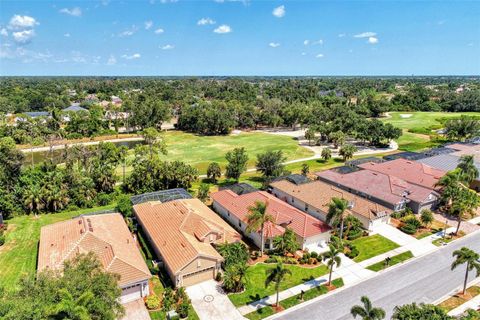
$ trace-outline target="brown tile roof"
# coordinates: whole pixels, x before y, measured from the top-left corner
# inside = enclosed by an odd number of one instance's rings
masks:
[[[249,212],[248,208],[254,205],[256,201],[267,202],[267,213],[274,217],[276,223],[265,226],[265,236],[272,237],[283,234],[285,229],[282,225],[286,224],[298,235],[303,238],[309,237],[329,231],[330,227],[325,223],[303,212],[268,193],[261,191],[253,192],[241,195],[238,195],[230,190],[224,190],[211,194],[212,199],[226,209],[240,220],[246,222]]]
[[[325,215],[328,211],[328,207],[333,197],[342,198],[354,204],[353,208],[348,210],[351,212],[358,215],[363,216],[371,220],[374,220],[386,214],[390,214],[391,210],[385,207],[336,187],[321,181],[315,181],[298,185],[292,183],[286,180],[280,180],[271,184],[271,186],[286,193],[299,200],[322,211]]]
[[[221,238],[215,241],[216,243],[233,242],[240,241],[241,236],[221,218],[198,199],[183,199],[164,203],[156,202],[150,202],[139,204],[134,206],[134,210],[146,233],[148,233],[153,242],[153,244],[161,254],[165,263],[173,273],[177,273],[189,263],[199,256],[205,256],[213,258],[219,261],[223,259],[220,255],[209,242],[203,242],[204,237],[213,232],[221,235]]]
[[[323,180],[327,180],[331,183],[340,185],[380,199],[392,204],[396,204],[404,200],[404,196],[413,201],[421,203],[427,200],[434,190],[410,183],[397,177],[365,169],[349,173],[342,174],[332,170],[328,170],[316,173],[315,174]]]
[[[442,176],[446,174],[446,172],[442,170],[436,169],[425,164],[418,162],[401,158],[398,159],[381,163],[376,163],[370,162],[359,165],[359,167],[398,177],[413,184],[416,184],[427,188],[434,189],[435,185]]]
[[[38,272],[47,269],[61,269],[65,260],[71,259],[78,254],[92,252],[96,254],[106,271],[118,273],[120,277],[119,285],[121,286],[148,279],[151,275],[122,216],[117,213],[107,214],[84,216],[42,227],[40,235],[40,240],[38,260]]]

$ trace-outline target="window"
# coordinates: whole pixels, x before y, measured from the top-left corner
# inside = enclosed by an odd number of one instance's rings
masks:
[[[239,223],[239,227],[242,227],[242,224],[240,220]]]
[[[305,211],[308,211],[309,207],[308,208],[308,204],[305,204]]]

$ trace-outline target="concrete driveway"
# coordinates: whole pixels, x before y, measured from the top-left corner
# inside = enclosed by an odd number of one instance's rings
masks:
[[[212,279],[186,288],[186,291],[192,302],[192,304],[197,314],[201,320],[222,320],[226,319],[233,320],[239,320],[244,319],[236,308],[231,302],[218,283]]]
[[[140,299],[127,303],[123,305],[125,309],[125,316],[120,320],[149,320],[151,319],[148,311],[147,310],[144,302],[143,299]]]

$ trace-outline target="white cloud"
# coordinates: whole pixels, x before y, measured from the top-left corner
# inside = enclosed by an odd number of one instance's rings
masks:
[[[202,19],[198,20],[197,25],[212,25],[216,23],[215,21],[210,18],[206,17],[208,18],[200,18]]]
[[[3,36],[7,37],[8,36],[8,32],[6,28],[2,28],[1,30],[0,28],[0,35]]]
[[[77,17],[80,17],[82,15],[82,11],[81,8],[77,7],[75,7],[70,9],[68,8],[63,8],[58,12],[62,13]]]
[[[232,30],[230,26],[224,24],[220,26],[215,29],[214,28],[214,32],[220,34],[224,34],[232,32]]]
[[[25,28],[31,28],[39,24],[36,20],[35,18],[28,16],[14,15],[10,20],[9,24],[9,28],[12,29],[17,30]]]
[[[174,49],[174,45],[169,44],[159,47],[163,50],[170,50]]]
[[[306,39],[308,40],[304,40],[303,43],[305,45],[309,45],[310,41],[311,40]]]
[[[14,39],[17,43],[24,44],[29,43],[31,40],[35,35],[35,31],[32,29],[28,30],[26,30],[14,32],[13,31],[12,35]]]
[[[301,55],[304,56],[306,55],[306,52],[302,52]]]
[[[122,55],[122,58],[129,60],[136,59],[140,58],[142,56],[138,53],[136,53],[132,55],[125,55],[127,54]]]
[[[160,34],[164,33],[164,29],[160,28],[157,29],[153,32],[156,34]]]
[[[70,37],[71,36],[70,33],[66,33],[65,32],[64,37]]]
[[[179,1],[177,0],[160,0],[160,3],[164,4],[169,3],[175,3]]]
[[[322,58],[325,56],[322,54],[318,54],[317,53],[316,58]]]
[[[379,43],[378,42],[378,38],[376,37],[372,37],[374,36],[368,38],[368,43],[373,44]]]
[[[138,31],[138,26],[137,28],[134,24],[131,28],[124,31],[119,34],[120,37],[124,37],[131,36],[136,32]]]
[[[148,30],[153,26],[153,23],[150,19],[148,22],[147,20],[144,24],[145,29]]]
[[[374,32],[365,32],[358,34],[354,35],[355,38],[367,38],[376,36],[376,33]]]
[[[110,56],[107,61],[107,65],[115,65],[117,61],[114,55],[110,55]]]
[[[316,41],[314,41],[313,40],[312,45],[323,45],[323,41],[324,40],[320,39]]]
[[[270,47],[275,48],[279,47],[280,45],[280,43],[270,42],[269,45]]]
[[[346,36],[346,34],[345,33],[341,33],[337,35],[339,36],[337,37],[341,38]]]
[[[275,17],[280,18],[284,17],[286,13],[285,6],[283,5],[280,6],[273,9],[272,13]]]

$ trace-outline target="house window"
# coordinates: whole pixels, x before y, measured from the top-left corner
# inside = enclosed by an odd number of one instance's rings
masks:
[[[239,227],[242,227],[242,224],[240,220],[239,223]]]
[[[305,211],[308,211],[309,207],[308,208],[308,204],[305,204]]]
[[[291,201],[293,203],[295,203],[295,199],[293,197]]]
[[[227,213],[227,214],[230,218],[230,213],[228,212]]]

